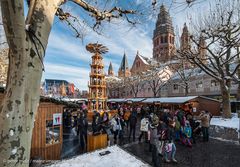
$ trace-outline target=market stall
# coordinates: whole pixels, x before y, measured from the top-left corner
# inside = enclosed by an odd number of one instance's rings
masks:
[[[62,146],[63,138],[62,139],[63,134],[62,133],[63,129],[62,122],[63,105],[52,102],[48,102],[42,101],[39,106],[38,109],[35,119],[33,132],[32,136],[31,151],[31,156],[32,158],[37,157],[39,157],[44,160],[59,160],[60,158]]]
[[[172,111],[176,110],[177,109],[183,109],[184,111],[194,113],[192,114],[196,115],[200,114],[200,111],[205,110],[209,111],[212,115],[220,115],[220,101],[210,98],[202,96],[187,96],[185,97],[170,97],[152,98],[148,98],[143,101],[143,103],[146,103],[158,105],[160,109],[168,109]]]

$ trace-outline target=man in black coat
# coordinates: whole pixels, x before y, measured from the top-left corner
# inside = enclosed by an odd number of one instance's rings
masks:
[[[81,111],[77,121],[78,126],[78,130],[80,137],[80,144],[81,148],[83,151],[87,151],[87,136],[88,126],[88,122],[86,116],[87,115],[83,115],[85,114]]]
[[[137,111],[134,109],[131,113],[129,119],[130,128],[129,139],[130,141],[131,135],[132,133],[133,135],[133,141],[135,141],[135,135],[137,120]]]

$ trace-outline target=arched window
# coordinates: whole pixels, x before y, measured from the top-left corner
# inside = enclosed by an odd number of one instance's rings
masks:
[[[161,36],[161,43],[164,43],[164,38],[165,37]]]
[[[168,43],[168,36],[165,36],[165,43]]]

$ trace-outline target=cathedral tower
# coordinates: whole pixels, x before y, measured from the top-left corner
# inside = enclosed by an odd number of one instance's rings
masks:
[[[114,71],[113,70],[112,63],[110,62],[108,70],[108,76],[114,76]]]
[[[174,57],[175,52],[174,37],[174,30],[172,25],[172,21],[170,16],[164,5],[161,5],[160,9],[160,13],[158,14],[158,18],[156,23],[156,27],[154,31],[153,38],[153,58],[159,62],[165,62],[173,59]]]
[[[181,51],[189,50],[190,48],[190,37],[187,25],[185,24],[187,23],[184,23],[183,32],[182,30],[181,40],[180,47]]]
[[[203,37],[201,36],[200,35],[199,42],[198,52],[199,54],[199,58],[201,58],[205,65],[207,63],[206,56],[207,52],[206,49],[203,48],[206,48],[206,43]]]
[[[120,67],[118,71],[118,76],[121,77],[127,77],[131,76],[130,67],[129,69],[126,53],[125,55],[125,51],[124,54]]]

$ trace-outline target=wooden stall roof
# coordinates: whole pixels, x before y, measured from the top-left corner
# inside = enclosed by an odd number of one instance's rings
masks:
[[[201,98],[216,102],[221,102],[215,99],[210,98],[203,96],[187,96],[185,97],[170,97],[154,98],[148,98],[142,102],[145,103],[150,103],[159,102],[165,104],[163,103],[168,104],[183,104],[190,101],[197,100],[199,98]]]
[[[184,97],[168,97],[152,98],[128,98],[122,99],[124,98],[120,99],[109,99],[108,102],[122,102],[124,103],[130,101],[134,102],[151,103],[158,102],[168,104],[166,103],[171,104],[182,104],[190,101],[195,100],[198,98],[201,98],[206,99],[211,101],[220,102],[219,100],[218,100],[203,96],[186,96]]]
[[[108,102],[123,102],[124,103],[129,101],[134,102],[141,102],[145,100],[147,98],[123,98],[119,99],[108,99]]]
[[[73,102],[66,101],[60,100],[62,99],[58,99],[47,97],[41,96],[40,98],[40,102],[50,102],[55,104],[64,105],[65,107],[72,108],[79,108],[80,106],[80,105]]]

